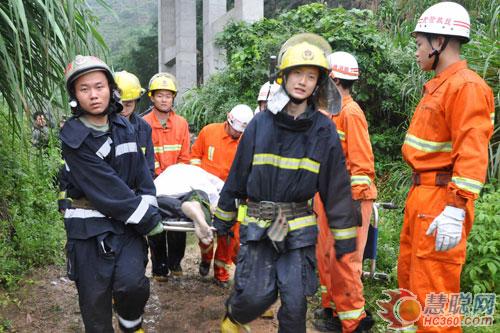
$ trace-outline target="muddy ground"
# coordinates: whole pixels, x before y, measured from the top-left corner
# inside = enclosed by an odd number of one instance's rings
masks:
[[[184,276],[177,278],[171,278],[166,282],[161,283],[151,280],[151,295],[147,305],[144,320],[144,328],[148,333],[161,332],[219,332],[220,320],[224,313],[224,302],[231,291],[214,285],[212,278],[213,270],[207,278],[200,277],[198,273],[199,250],[191,234],[183,263]],[[64,267],[59,266],[52,266],[37,270],[23,281],[17,291],[9,294],[0,294],[0,332],[83,332],[84,328],[79,311],[76,289],[73,282],[66,279]],[[258,333],[277,332],[278,323],[276,319],[278,303],[274,307],[275,319],[259,319],[251,323],[252,331]],[[308,333],[317,332],[312,328],[308,328]],[[119,331],[115,322],[116,331]],[[308,321],[308,326],[312,326]]]

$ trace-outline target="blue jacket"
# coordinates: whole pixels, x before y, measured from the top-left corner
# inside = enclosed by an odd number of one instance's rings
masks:
[[[359,224],[359,218],[352,200],[350,183],[340,142],[335,126],[330,120],[315,109],[314,105],[310,105],[305,113],[296,121],[283,111],[274,116],[270,111],[262,112],[255,116],[246,129],[238,146],[237,152],[227,180],[222,190],[215,217],[229,224],[233,224],[237,209],[235,200],[244,201],[302,202],[310,200],[318,191],[324,204],[330,227],[336,240],[336,248],[338,255],[354,251],[356,243],[356,228]],[[315,245],[318,231],[315,216],[311,211],[311,215],[288,221],[289,229],[286,242],[289,249]],[[259,240],[265,237],[265,232],[271,221],[264,221],[246,216],[241,225],[240,235],[242,242]]]
[[[145,156],[147,163],[149,169],[153,178],[155,177],[155,170],[154,147],[152,141],[152,130],[149,124],[139,116],[134,113],[132,113],[129,118],[130,122],[134,127],[136,131],[138,138],[138,143],[141,149]]]
[[[60,138],[62,142],[62,154],[66,165],[68,186],[67,191],[68,196],[74,199],[86,198],[91,205],[90,209],[82,208],[75,208],[67,209],[65,213],[65,225],[68,238],[79,239],[86,239],[109,232],[119,234],[123,233],[125,229],[131,227],[141,234],[146,234],[156,226],[161,218],[157,210],[156,193],[154,184],[143,154],[138,144],[136,133],[132,125],[121,116],[116,114],[109,114],[110,131],[106,133],[96,131],[85,126],[78,118],[74,117],[67,121],[60,133]]]

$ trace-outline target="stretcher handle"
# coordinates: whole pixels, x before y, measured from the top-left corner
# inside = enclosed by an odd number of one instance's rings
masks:
[[[399,208],[395,203],[391,202],[377,202],[376,205],[381,208],[385,209],[394,210],[392,209],[397,209]]]

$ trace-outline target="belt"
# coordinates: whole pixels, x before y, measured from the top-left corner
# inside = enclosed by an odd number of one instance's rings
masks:
[[[267,201],[253,202],[249,201],[247,204],[247,216],[258,218],[264,220],[273,220],[277,217],[280,208],[283,215],[284,214],[290,221],[300,215],[311,212],[311,207],[307,201],[298,203],[294,202],[277,202]]]
[[[71,208],[89,209],[94,210],[95,210],[95,208],[90,202],[87,198],[83,197],[82,198],[74,199],[73,198],[71,204]]]
[[[414,172],[412,175],[412,180],[414,185],[421,185],[442,186],[446,186],[451,180],[452,176],[450,172],[444,171],[431,171],[427,172]]]

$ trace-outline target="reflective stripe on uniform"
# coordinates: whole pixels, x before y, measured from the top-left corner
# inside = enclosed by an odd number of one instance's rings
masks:
[[[155,161],[154,166],[155,170],[156,169],[160,167],[160,163],[157,161]]]
[[[452,141],[438,142],[424,140],[408,133],[405,138],[404,144],[406,144],[418,150],[426,152],[452,152]]]
[[[191,159],[190,162],[192,165],[201,165],[201,159]]]
[[[64,218],[70,219],[73,218],[80,218],[84,219],[89,218],[103,218],[106,216],[96,210],[85,209],[79,208],[72,208],[70,209],[66,209],[64,214]]]
[[[408,325],[410,326],[401,327],[403,328],[398,328],[398,331],[403,332],[416,332],[417,330],[417,326],[415,325]]]
[[[362,308],[348,311],[337,311],[338,316],[340,320],[355,320],[359,318],[364,312],[365,310],[363,306]]]
[[[471,192],[475,194],[479,194],[484,184],[478,181],[469,178],[461,177],[452,177],[452,181],[458,188]]]
[[[182,145],[180,144],[174,144],[172,145],[155,146],[154,148],[154,152],[157,153],[161,153],[173,151],[180,151],[182,147]]]
[[[217,208],[214,215],[221,220],[231,222],[229,221],[233,221],[236,216],[236,212],[228,212],[223,210],[218,207]]]
[[[144,155],[146,154],[146,147],[141,147],[141,149]]]
[[[355,238],[357,234],[357,227],[350,227],[352,228],[340,229],[331,229],[332,232],[335,240],[343,240],[348,239]]]
[[[490,113],[490,117],[492,125],[494,126],[495,122],[495,112],[491,112],[493,113]]]
[[[120,144],[116,146],[115,152],[115,156],[117,156],[117,157],[123,154],[130,153],[136,153],[137,151],[137,143],[135,142],[128,142],[126,143]]]
[[[110,153],[111,149],[112,139],[108,137],[105,143],[100,147],[96,153],[101,159],[104,159]]]
[[[214,259],[214,266],[216,266],[220,268],[225,268],[223,269],[229,270],[231,266],[232,265],[227,264],[224,262],[220,260]]]
[[[328,291],[326,286],[324,285],[320,285],[320,291],[322,294],[326,294]]]
[[[278,168],[285,169],[295,170],[302,169],[315,173],[319,173],[320,163],[308,158],[293,158],[283,157],[278,155],[272,154],[255,154],[254,156],[252,165],[271,165]]]
[[[214,155],[215,147],[213,146],[209,146],[208,149],[208,160],[212,161],[214,157]]]
[[[363,185],[365,184],[369,186],[371,185],[371,180],[369,176],[363,175],[352,175],[351,178],[351,186],[358,185]]]
[[[127,220],[125,223],[128,224],[138,224],[144,216],[149,208],[149,204],[147,199],[143,198],[141,198],[141,200],[137,208]]]
[[[337,132],[339,136],[340,140],[345,141],[345,132],[338,130],[337,131]]]
[[[64,162],[65,168],[67,172],[70,172],[70,169],[67,163],[66,162],[65,160]]]
[[[118,319],[121,325],[124,327],[129,329],[134,328],[140,324],[141,324],[142,320],[142,316],[135,320],[128,320],[124,319],[118,315]]]
[[[149,204],[153,206],[158,207],[157,199],[156,196],[150,195],[141,195],[142,198]]]
[[[315,226],[317,224],[315,215],[311,215],[307,216],[296,218],[292,220],[288,221],[289,227],[289,231],[292,231],[311,226]]]

